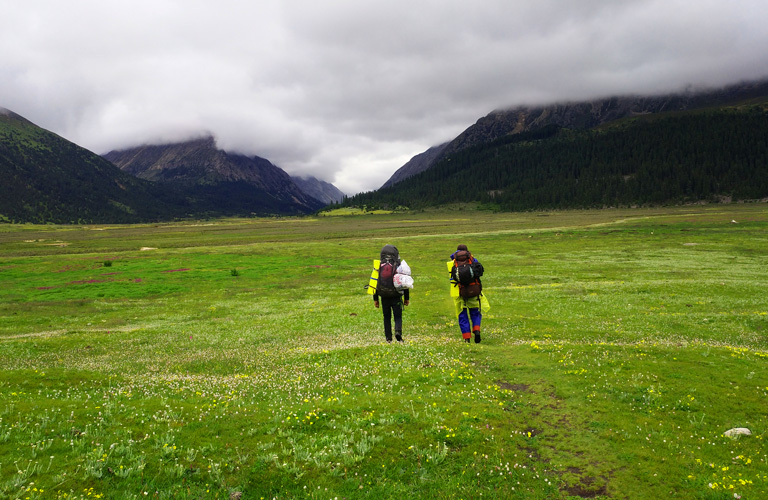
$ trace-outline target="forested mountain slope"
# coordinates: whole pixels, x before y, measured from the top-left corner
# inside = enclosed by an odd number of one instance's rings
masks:
[[[156,220],[182,215],[185,211],[179,200],[158,189],[150,183],[131,176],[99,156],[36,125],[11,111],[0,108],[0,214],[0,221],[43,223],[123,223]]]
[[[581,208],[768,198],[768,106],[764,100],[740,106],[644,116],[621,120],[594,129],[577,130],[550,124],[537,130],[504,136],[494,141],[466,148],[448,156],[424,172],[388,188],[351,197],[346,203],[350,205],[423,207],[458,202],[480,202],[503,210],[526,210],[550,208]]]
[[[586,130],[602,126],[627,118],[706,109],[721,109],[725,107],[763,102],[768,96],[768,80],[739,83],[716,89],[689,90],[672,94],[643,96],[639,95],[618,96],[581,102],[564,102],[538,106],[522,106],[496,110],[481,118],[451,141],[414,157],[411,161],[396,171],[382,187],[387,187],[430,168],[446,158],[468,148],[483,145],[507,136],[539,129],[552,125],[573,130]]]

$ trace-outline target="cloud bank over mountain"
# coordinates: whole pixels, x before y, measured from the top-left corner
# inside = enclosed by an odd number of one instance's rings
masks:
[[[586,99],[621,94],[648,94],[715,86],[768,76],[764,47],[768,46],[768,6],[763,1],[609,0],[514,2],[401,1],[379,2],[272,0],[249,4],[233,0],[215,2],[153,1],[115,2],[42,0],[29,3],[4,2],[0,45],[0,104],[97,153],[139,145],[178,141],[213,134],[222,149],[266,158],[295,176],[315,176],[351,193],[377,188],[413,156],[450,139],[490,111],[501,107]]]

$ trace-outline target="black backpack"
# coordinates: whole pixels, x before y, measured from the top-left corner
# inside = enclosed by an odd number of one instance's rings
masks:
[[[400,263],[399,254],[395,246],[387,245],[382,250],[380,257],[379,273],[376,290],[379,296],[389,298],[399,297],[401,294],[396,288],[394,284],[394,277],[396,270]]]
[[[459,288],[459,295],[464,298],[469,298],[479,296],[482,291],[482,284],[479,279],[482,275],[484,271],[481,264],[473,259],[471,253],[462,250],[454,253],[454,266],[451,273],[453,279]]]

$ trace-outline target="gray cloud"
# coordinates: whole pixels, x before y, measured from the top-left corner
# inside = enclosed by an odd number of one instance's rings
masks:
[[[34,0],[28,3],[3,0],[0,39],[0,104],[63,136],[98,153],[133,145],[185,139],[212,132],[224,149],[266,157],[290,173],[314,176],[332,182],[349,194],[377,188],[410,157],[451,138],[495,108],[622,94],[677,91],[687,86],[714,86],[768,76],[764,47],[768,46],[768,8],[764,1],[686,0],[479,1],[341,1],[277,0],[248,3],[234,0],[200,1],[139,0],[131,2]]]

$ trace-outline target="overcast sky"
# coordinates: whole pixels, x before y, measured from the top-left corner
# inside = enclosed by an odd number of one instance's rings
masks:
[[[312,175],[332,183],[348,194],[377,188],[414,155],[454,137],[494,109],[616,95],[677,91],[689,86],[717,86],[768,76],[768,3],[764,0],[406,0],[238,0],[66,0],[0,0],[0,105],[98,154],[131,146],[184,140],[211,132],[222,149],[266,158],[293,175]]]

